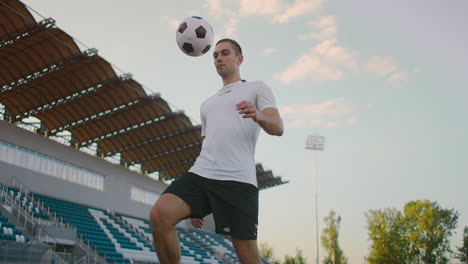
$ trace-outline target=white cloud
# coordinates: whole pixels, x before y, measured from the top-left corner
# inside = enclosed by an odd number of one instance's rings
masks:
[[[336,68],[341,66],[356,72],[360,70],[359,69],[357,58],[357,53],[336,44],[336,39],[326,40],[322,42],[313,48],[313,51],[319,54],[326,60],[331,64],[333,64]]]
[[[285,7],[284,3],[280,0],[241,0],[240,3],[240,9],[239,11],[241,15],[270,15],[277,14],[282,11]]]
[[[285,84],[289,84],[295,81],[301,80],[310,79],[314,81],[329,80],[336,80],[341,79],[343,75],[342,71],[336,68],[327,65],[317,56],[306,54],[301,56],[298,60],[290,65],[282,72],[274,75],[273,78]]]
[[[297,61],[291,64],[281,72],[274,75],[273,78],[285,84],[289,84],[295,81],[297,81],[309,79],[313,81],[332,80],[338,80],[344,78],[344,71],[347,70],[358,72],[359,68],[357,58],[357,54],[343,47],[336,45],[336,40],[327,40],[320,43],[313,48],[310,53],[302,55]]]
[[[221,1],[222,0],[206,0],[204,7],[208,9],[208,14],[212,17],[216,19],[219,19],[223,17],[226,11],[222,6]]]
[[[178,20],[172,17],[168,16],[163,16],[162,18],[161,16],[161,21],[167,25],[170,30],[174,30],[174,32],[175,32],[179,25],[181,21]]]
[[[217,32],[215,30],[215,39],[227,37],[232,38],[237,38],[237,31],[239,20],[238,14],[231,9],[226,7],[226,3],[224,3],[220,0],[206,0],[204,6],[204,7],[208,9],[208,13],[210,17],[217,20],[221,20],[225,21],[222,29]]]
[[[287,22],[292,18],[293,18],[310,13],[314,11],[315,11],[321,7],[324,1],[322,0],[297,0],[292,4],[287,6],[285,10],[279,14],[275,15],[273,18],[273,22],[278,23],[283,23]]]
[[[303,55],[294,63],[290,65],[279,74],[274,75],[274,78],[286,84],[288,84],[294,81],[303,80],[308,78],[315,81],[328,80],[338,80],[344,77],[345,70],[356,72],[361,71],[357,57],[357,53],[337,44],[337,20],[335,16],[328,15],[322,16],[317,19],[310,22],[310,25],[317,29],[318,32],[315,32],[299,35],[298,40],[317,39],[322,41],[313,47],[309,53]]]
[[[318,32],[319,33],[315,32],[302,34],[298,36],[298,40],[305,40],[314,39],[323,40],[332,39],[336,39],[337,31],[337,20],[335,16],[331,16],[329,15],[327,16],[321,16],[319,19],[311,21],[310,23]]]
[[[329,70],[323,72],[328,73],[332,72],[341,74],[333,74],[334,79],[326,75],[321,78],[310,78],[314,80],[332,80],[341,79],[347,70],[357,73],[361,72],[361,68],[365,72],[373,73],[381,76],[385,76],[386,80],[391,83],[399,83],[409,78],[409,71],[400,71],[398,63],[395,58],[388,56],[372,56],[368,61],[364,63],[358,60],[358,53],[342,46],[337,43],[338,34],[337,18],[331,15],[327,15],[311,21],[309,23],[316,31],[302,34],[297,37],[298,40],[308,40],[312,39],[322,41],[313,47],[311,52],[307,55],[315,57],[320,61],[319,65]],[[286,84],[290,83],[294,81],[306,79],[308,75],[317,74],[309,67],[308,71],[298,69],[300,60],[299,59],[296,63],[292,64],[279,74],[275,75],[277,79]],[[420,72],[420,68],[415,68],[413,72]]]
[[[217,38],[222,38],[226,37],[231,38],[237,38],[237,29],[239,21],[237,17],[235,16],[228,16],[226,23],[224,25],[223,31],[217,34],[219,37]]]
[[[318,19],[314,21],[311,22],[311,24],[320,29],[324,29],[332,27],[332,28],[336,28],[337,22],[336,17],[334,16],[329,15],[325,16],[322,16]]]
[[[364,66],[364,70],[367,72],[371,72],[383,76],[395,71],[399,65],[393,57],[385,56],[374,56],[370,58],[370,59]]]
[[[268,56],[274,53],[280,52],[279,51],[279,50],[275,48],[268,48],[262,51],[262,53],[263,55]]]
[[[387,81],[391,83],[396,84],[400,83],[408,79],[409,77],[409,73],[405,71],[401,71],[403,72],[397,72],[392,74],[387,80]]]
[[[398,84],[410,78],[410,73],[407,71],[402,71],[398,69],[399,67],[397,60],[395,58],[388,56],[372,56],[369,60],[364,66],[364,71],[374,73],[380,76],[385,76],[387,82],[394,84]],[[420,68],[416,68],[412,71],[416,73],[420,72]]]
[[[337,99],[324,102],[320,104],[302,105],[290,105],[286,106],[281,109],[281,114],[290,125],[294,127],[316,127],[333,128],[356,124],[360,120],[355,114],[359,107],[357,103],[349,99],[341,98],[337,98]]]
[[[271,16],[272,22],[277,23],[285,23],[296,17],[311,13],[316,10],[320,8],[323,4],[325,0],[295,0],[295,2],[290,4],[285,2],[285,0],[241,0],[240,3],[239,15],[267,16]]]

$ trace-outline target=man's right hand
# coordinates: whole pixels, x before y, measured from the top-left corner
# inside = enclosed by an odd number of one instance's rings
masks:
[[[196,228],[201,228],[203,226],[204,222],[204,220],[203,219],[195,218],[190,218],[190,221],[192,225]]]

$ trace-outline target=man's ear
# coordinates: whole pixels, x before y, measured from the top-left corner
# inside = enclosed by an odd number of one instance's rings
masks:
[[[240,54],[237,58],[237,63],[238,65],[242,64],[243,60],[244,59],[242,54]]]

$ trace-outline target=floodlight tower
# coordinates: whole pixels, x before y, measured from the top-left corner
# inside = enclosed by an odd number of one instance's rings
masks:
[[[316,134],[314,135],[309,135],[306,144],[306,149],[311,149],[313,154],[313,174],[314,196],[314,200],[315,222],[315,239],[316,241],[315,246],[316,264],[320,264],[319,255],[319,248],[318,225],[318,217],[317,194],[317,169],[316,152],[324,150],[324,142],[325,138]]]

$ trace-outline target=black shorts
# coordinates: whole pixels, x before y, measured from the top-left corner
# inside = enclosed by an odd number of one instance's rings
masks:
[[[208,214],[213,213],[216,227],[216,233],[231,236],[238,239],[253,240],[257,240],[258,210],[258,199],[259,189],[253,185],[234,181],[228,181],[214,180],[202,177],[190,172],[180,177],[170,184],[164,192],[173,194],[184,200],[191,208],[191,218],[203,218]]]

